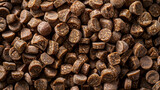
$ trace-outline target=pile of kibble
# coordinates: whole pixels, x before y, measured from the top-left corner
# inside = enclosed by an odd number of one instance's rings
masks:
[[[160,90],[160,37],[160,0],[0,0],[0,90],[132,90]]]

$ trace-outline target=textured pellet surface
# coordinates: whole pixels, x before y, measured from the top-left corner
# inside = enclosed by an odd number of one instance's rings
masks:
[[[0,0],[0,90],[160,90],[160,13],[160,0]]]

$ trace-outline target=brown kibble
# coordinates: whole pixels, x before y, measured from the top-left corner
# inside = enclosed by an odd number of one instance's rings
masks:
[[[36,10],[40,7],[41,1],[42,0],[29,0],[28,5],[29,8]]]
[[[81,68],[84,63],[84,61],[80,60],[76,60],[73,65],[72,70],[73,73],[78,73],[79,72]]]
[[[51,66],[50,64],[50,66],[55,69],[58,69],[60,66],[62,62],[62,60],[60,59],[56,60],[55,61]]]
[[[124,9],[120,11],[119,17],[125,20],[131,21],[130,20],[132,19],[132,15],[130,11],[128,9]],[[125,0],[123,0],[123,1],[124,1]]]
[[[131,55],[133,51],[134,50],[131,49],[127,50],[123,55],[122,53],[121,60],[121,64],[124,66],[126,63],[128,59]]]
[[[117,41],[116,46],[116,53],[117,51],[120,55],[121,54],[127,51],[129,48],[128,44],[126,42],[122,41],[118,40],[120,41]]]
[[[142,36],[142,34],[144,31],[142,27],[137,23],[133,23],[130,31],[131,35],[133,35],[135,37],[139,37],[141,34]]]
[[[140,59],[140,64],[143,69],[147,70],[151,68],[153,64],[153,63],[152,59],[148,56],[145,56]]]
[[[41,62],[45,65],[49,65],[53,63],[54,62],[54,58],[53,58],[46,53],[45,52],[41,54],[40,58]]]
[[[160,89],[160,85],[159,87],[160,81],[157,81],[152,88],[152,90],[156,90]]]
[[[143,12],[138,18],[137,22],[142,26],[149,26],[147,25],[151,24],[152,21],[152,17],[149,12]]]
[[[58,43],[54,41],[50,40],[49,43],[48,50],[47,48],[47,53],[50,55],[56,55],[58,53],[59,49],[59,43]]]
[[[101,17],[101,13],[100,10],[96,9],[92,11],[91,10],[90,17],[91,18],[97,18]]]
[[[15,50],[16,50],[20,53],[22,53],[26,47],[27,43],[25,41],[21,40],[17,40],[14,44],[14,46]]]
[[[34,86],[36,90],[47,90],[47,88],[48,84],[46,79],[42,78],[38,79],[34,81]]]
[[[64,37],[62,36],[66,36],[69,32],[69,26],[65,23],[60,23],[56,25],[54,29],[55,29],[55,31],[58,35]]]
[[[12,73],[11,71],[12,78],[17,81],[21,80],[24,74],[24,72],[20,71],[13,71]]]
[[[105,47],[105,42],[93,42],[92,44],[92,48],[95,49],[104,49]]]
[[[132,3],[129,7],[129,11],[134,14],[137,15],[141,15],[143,12],[143,6],[141,2],[140,1],[136,1]]]
[[[0,17],[1,17],[5,18],[9,13],[10,15],[10,11],[5,7],[0,7]]]
[[[60,36],[56,33],[52,36],[52,40],[57,42],[57,44],[58,42],[60,46],[66,39],[66,37],[62,37]]]
[[[44,19],[45,20],[48,22],[53,23],[57,21],[55,20],[57,20],[59,16],[57,12],[53,11],[48,11],[50,12],[45,12]]]
[[[92,74],[88,77],[87,82],[89,85],[95,87],[95,86],[99,86],[101,82],[101,78],[97,73],[93,73],[95,74]]]
[[[108,42],[110,39],[112,34],[111,30],[110,30],[106,28],[103,29],[99,31],[101,32],[98,33],[98,37],[101,41]]]
[[[115,47],[115,45],[107,43],[106,44],[106,51],[111,53],[112,52],[114,51]]]
[[[31,75],[30,77],[29,73],[25,73],[24,76],[25,81],[30,85],[33,85],[33,81],[31,79]]]
[[[33,60],[36,60],[37,58],[37,56],[28,54],[23,53],[22,56],[23,63],[27,64],[31,64],[29,63]]]
[[[30,9],[30,14],[31,12],[32,16],[36,18],[44,16],[44,12],[40,9],[36,10],[32,9]]]
[[[45,36],[49,35],[52,31],[52,29],[49,23],[44,21],[43,21],[40,23],[39,24],[37,27],[37,31],[42,35]]]
[[[22,10],[20,14],[20,22],[23,23],[28,23],[28,22],[32,17],[31,13],[30,12],[26,10]]]
[[[111,82],[105,82],[104,85],[104,90],[117,90],[118,88],[118,82],[120,81],[115,81]],[[99,90],[99,89],[98,88],[98,90]],[[101,88],[101,90],[102,90],[102,89]]]
[[[53,2],[51,2],[45,1],[41,3],[40,6],[43,12],[44,11],[52,11],[50,10],[54,9],[54,7]]]
[[[159,57],[158,50],[158,49],[154,47],[151,47],[148,51],[148,55],[153,59],[157,59],[158,55]]]
[[[110,82],[114,81],[117,77],[117,73],[115,72],[111,69],[105,69],[101,71],[101,74],[102,82]]]
[[[135,56],[140,57],[142,57],[146,55],[147,51],[148,50],[144,47],[145,46],[139,43],[136,43],[133,48],[133,52]]]
[[[74,1],[72,5],[70,7],[70,11],[77,16],[80,16],[85,9],[85,6],[82,2],[78,1]]]
[[[0,5],[1,7],[5,7],[9,9],[10,10],[11,10],[13,6],[12,5],[10,2],[5,2],[8,0],[0,0],[1,1]],[[4,2],[3,3],[3,1],[4,1]]]
[[[92,34],[92,36],[90,38],[92,42],[98,41],[98,33],[96,33]]]
[[[85,75],[81,74],[75,74],[73,77],[73,81],[75,84],[82,85],[86,82],[87,78]]]
[[[145,39],[145,46],[146,48],[150,48],[153,47],[153,43],[152,38],[148,38],[150,39]]]
[[[125,22],[120,18],[116,18],[112,21],[114,21],[114,31],[119,31],[123,30],[126,26]]]
[[[120,8],[124,5],[125,1],[126,0],[110,0],[110,2],[114,7],[119,8]]]
[[[59,52],[58,50],[57,57],[58,59],[62,59],[65,54],[67,53],[67,49],[63,46],[62,46],[60,47],[59,48]]]
[[[121,39],[122,34],[121,33],[117,31],[113,31],[111,37],[109,41],[111,43],[115,43],[119,40]]]
[[[60,10],[58,13],[58,16],[59,20],[63,22],[67,22],[67,21],[69,18],[70,13],[71,15],[70,10],[71,9],[62,9],[64,10]]]
[[[129,46],[132,46],[134,43],[135,42],[134,39],[131,34],[127,34],[123,36],[121,40],[125,41]]]
[[[127,90],[132,88],[132,80],[131,80],[127,78],[126,77],[124,85],[124,89],[128,89]]]
[[[0,32],[6,31],[5,30],[7,26],[6,20],[4,18],[0,17]]]
[[[13,46],[12,48],[10,48],[9,52],[9,56],[14,60],[19,60],[21,57],[22,56],[18,53],[19,52],[15,50]]]
[[[18,21],[18,17],[14,14],[10,14],[6,16],[6,20],[8,24],[14,23],[17,19]],[[2,20],[3,22],[3,18],[1,18]]]
[[[159,73],[158,72],[154,70],[151,70],[146,73],[146,78],[147,82],[151,84],[155,84],[159,79]]]
[[[5,69],[6,70],[16,70],[16,64],[12,62],[3,62],[3,66]]]
[[[6,31],[2,33],[2,37],[7,41],[10,42],[14,39],[15,35],[15,33],[11,31]]]
[[[111,3],[108,3],[104,4],[101,8],[101,13],[104,18],[109,19],[113,17],[115,12],[113,5]]]
[[[80,42],[78,43],[83,44],[90,44],[90,38],[81,38]]]
[[[44,74],[49,78],[54,78],[57,74],[57,70],[51,68],[45,67],[44,70]]]
[[[104,50],[100,50],[96,52],[96,57],[101,60],[103,61],[106,60],[107,53],[108,52]]]
[[[6,77],[7,73],[4,67],[5,66],[0,65],[0,73],[1,77],[0,75],[0,81],[3,81]]]
[[[131,56],[129,60],[129,65],[131,68],[131,69],[135,70],[139,68],[140,64],[140,62],[138,58],[136,57],[138,56]]]
[[[54,0],[54,6],[57,8],[63,5],[66,1],[67,0]]]
[[[17,82],[14,87],[14,90],[29,90],[29,86],[27,82],[23,80],[18,82]]]
[[[75,29],[72,29],[71,33],[70,31],[69,40],[70,42],[75,44],[79,42],[82,36],[82,34],[79,30]]]
[[[70,73],[71,73],[72,69],[72,65],[70,64],[63,64],[62,66],[61,64],[61,69],[60,74],[62,75],[66,75]]]
[[[83,24],[87,24],[90,18],[90,16],[89,15],[92,10],[93,9],[87,8],[85,8],[85,9],[81,16],[81,21]]]
[[[90,47],[90,45],[79,45],[79,53],[84,53],[85,54],[89,53]]]
[[[39,24],[41,21],[42,20],[37,18],[33,18],[28,22],[27,26],[31,28],[36,28]]]
[[[90,64],[84,63],[81,69],[81,73],[85,75],[87,75],[90,69]]]
[[[42,67],[42,66],[40,62],[36,60],[33,60],[30,64],[28,68],[29,72],[32,77],[37,77],[35,76],[39,75],[40,71],[41,73]]]
[[[9,29],[14,32],[18,32],[20,29],[21,31],[22,25],[19,21],[17,21],[13,23],[8,25]]]
[[[160,27],[160,23],[156,20],[151,22],[153,23],[148,27],[147,28],[147,32],[148,34],[154,36],[152,35],[156,35],[159,31]]]
[[[111,65],[116,65],[120,63],[121,59],[121,58],[117,52],[113,52],[109,54],[107,58],[108,58],[108,60]]]
[[[30,45],[26,47],[25,52],[25,53],[32,54],[37,54],[39,50],[38,49],[37,47]]]
[[[94,9],[99,9],[103,4],[103,0],[89,0],[89,5]]]
[[[75,53],[67,53],[65,59],[64,63],[65,62],[69,64],[73,64],[77,59],[77,57]]]
[[[135,70],[133,71],[132,71],[128,73],[127,74],[128,78],[134,81],[138,80],[140,76],[140,70]]]
[[[2,58],[6,61],[12,61],[12,59],[9,55],[9,50],[11,49],[7,47],[3,49]]]
[[[151,6],[153,4],[153,0],[143,0],[143,5],[145,8]]]
[[[21,39],[27,41],[25,40],[30,40],[32,38],[32,34],[31,30],[27,28],[23,28],[21,31]]]
[[[48,40],[44,37],[40,35],[36,34],[35,33],[31,41],[31,44],[34,45],[44,51],[46,48],[48,44]]]
[[[160,6],[157,4],[153,4],[149,7],[149,11],[150,13],[153,17],[157,17],[160,16]]]
[[[58,77],[57,79],[53,81],[50,85],[53,90],[65,90],[65,85],[66,79],[61,77]]]
[[[100,24],[97,18],[91,18],[88,22],[88,29],[92,32],[96,32],[100,31],[101,27],[100,28]]]
[[[101,71],[107,68],[106,64],[102,61],[100,60],[99,59],[96,63],[96,69],[100,71]]]
[[[71,30],[72,29],[80,29],[81,25],[81,23],[80,19],[75,17],[71,17],[68,21],[67,23]]]
[[[14,14],[18,16],[19,16],[21,11],[21,7],[19,6],[14,6],[11,12],[13,13],[11,14]]]
[[[111,30],[112,30],[113,26],[113,22],[111,20],[103,18],[100,18],[100,24],[102,28],[107,28]]]

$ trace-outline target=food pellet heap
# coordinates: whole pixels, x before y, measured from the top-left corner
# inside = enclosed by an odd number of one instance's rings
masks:
[[[0,0],[0,90],[160,90],[160,16],[160,0]]]

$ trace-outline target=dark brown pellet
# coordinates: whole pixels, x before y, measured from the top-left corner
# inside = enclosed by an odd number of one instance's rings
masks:
[[[79,53],[85,53],[83,54],[87,53],[86,54],[88,53],[90,49],[90,45],[79,45]]]
[[[154,17],[158,17],[160,14],[160,6],[157,4],[152,4],[149,8],[149,10],[150,14]]]
[[[41,2],[41,0],[29,0],[28,5],[29,8],[37,10],[40,6]]]
[[[92,44],[92,48],[95,49],[104,49],[105,47],[105,42],[93,42]]]
[[[25,81],[30,85],[33,85],[33,81],[31,79],[31,75],[30,77],[29,73],[25,73],[24,76]]]
[[[90,38],[92,42],[98,41],[98,33],[96,33],[92,34],[92,36]]]
[[[100,50],[96,52],[96,57],[101,60],[104,61],[106,59],[107,55],[107,51],[103,51],[102,49],[102,51]]]
[[[2,37],[7,41],[10,42],[14,39],[15,35],[15,33],[11,31],[6,31],[2,33]]]
[[[23,53],[22,56],[23,63],[28,64],[33,60],[36,60],[38,58],[34,55],[32,55]]]
[[[129,7],[130,12],[136,15],[141,15],[143,12],[143,6],[141,2],[140,1],[136,1],[132,3]]]
[[[73,65],[72,70],[73,73],[78,73],[79,72],[81,68],[84,63],[84,61],[80,60],[76,60]]]
[[[115,12],[113,5],[111,3],[108,3],[104,4],[101,8],[101,13],[104,18],[109,19],[113,17]]]
[[[117,76],[117,73],[115,72],[111,69],[105,69],[101,71],[101,74],[102,82],[111,82],[115,80]]]
[[[25,52],[25,53],[32,54],[37,54],[39,50],[38,49],[37,47],[30,45],[26,47]]]
[[[82,2],[78,1],[74,1],[72,5],[70,7],[70,11],[77,16],[81,15],[84,10],[85,10],[85,6]]]
[[[62,9],[64,10],[60,10],[58,13],[58,17],[60,21],[65,22],[69,19],[70,11],[69,9]]]
[[[159,31],[160,27],[160,23],[156,20],[157,21],[152,21],[152,23],[147,29],[147,33],[150,35],[156,35]]]
[[[44,16],[44,12],[40,9],[36,10],[32,9],[30,9],[30,13],[31,13],[33,17],[37,18],[43,16]]]
[[[131,56],[129,62],[130,67],[134,70],[138,69],[140,65],[140,62],[137,56]]]
[[[65,23],[60,23],[56,25],[55,28],[55,32],[60,36],[66,36],[69,32],[69,26]]]
[[[112,33],[110,29],[105,28],[101,30],[100,30],[98,34],[98,38],[102,41],[107,42],[110,40]]]
[[[80,19],[76,18],[77,17],[73,17],[69,19],[67,23],[69,25],[70,29],[80,29],[81,23]]]
[[[112,21],[114,21],[114,31],[119,31],[124,29],[126,25],[124,21],[120,18],[116,18]]]
[[[21,39],[27,41],[25,40],[30,40],[32,37],[33,36],[31,30],[27,28],[23,28],[21,31],[21,35],[20,33]]]
[[[114,7],[119,8],[120,8],[124,5],[125,1],[126,0],[110,0],[110,2]]]
[[[10,48],[6,48],[8,47],[4,48],[2,54],[2,58],[6,61],[12,61],[12,59],[9,54]]]
[[[100,31],[101,27],[100,28],[100,24],[97,18],[91,18],[88,22],[88,29],[92,32],[96,32]]]
[[[40,57],[41,62],[45,65],[49,65],[53,63],[54,62],[54,58],[53,58],[46,53],[42,53]]]
[[[100,60],[99,59],[96,63],[96,66],[97,70],[102,71],[102,70],[107,68],[106,64],[102,61]]]
[[[75,74],[73,77],[73,82],[76,84],[81,85],[85,83],[87,79],[87,77],[85,75],[81,74]]]
[[[132,19],[132,15],[131,12],[128,9],[124,9],[120,12],[119,17],[121,17],[122,19],[130,21]],[[123,0],[123,1],[125,1]],[[114,1],[114,0],[113,0]],[[122,0],[121,1],[122,1]]]
[[[63,75],[65,75],[71,73],[72,69],[72,65],[70,64],[63,64],[62,66],[61,64],[61,69],[60,73]]]
[[[87,24],[90,18],[90,16],[89,15],[92,10],[93,9],[87,8],[85,8],[85,9],[81,16],[81,21],[83,24]]]
[[[112,30],[113,26],[113,22],[111,20],[103,18],[100,18],[100,23],[102,28],[107,28],[111,30]]]
[[[70,42],[76,44],[74,43],[78,43],[82,37],[82,33],[78,30],[76,29],[72,29],[71,33],[70,31],[69,40]]]
[[[92,74],[88,77],[87,82],[89,85],[94,87],[95,86],[99,86],[101,82],[101,78],[98,74],[94,73],[95,74]]]
[[[160,85],[159,87],[160,81],[157,81],[152,88],[152,90],[156,90],[160,89]]]
[[[17,32],[21,30],[22,26],[22,24],[18,21],[17,21],[13,23],[8,25],[9,29],[14,32]]]
[[[132,80],[131,80],[127,78],[126,77],[124,85],[124,89],[128,89],[127,90],[132,88]]]
[[[138,23],[142,26],[149,26],[147,25],[151,24],[152,21],[152,17],[149,12],[143,12],[138,18]]]
[[[29,86],[27,82],[23,80],[18,82],[17,82],[14,87],[14,90],[29,90]]]
[[[63,90],[65,90],[65,85],[64,87],[65,84],[63,83],[67,80],[65,78],[59,77],[57,79],[53,81],[50,85],[53,90],[60,90],[58,89]]]
[[[44,73],[48,78],[52,78],[56,76],[57,74],[57,70],[50,68],[46,68],[48,67],[44,68]]]
[[[47,53],[50,55],[56,55],[58,53],[59,47],[59,43],[58,43],[54,41],[50,40],[49,43],[48,50],[47,48]]]
[[[6,20],[2,17],[0,17],[0,32],[6,31],[5,30],[7,25]]]
[[[130,32],[132,36],[133,35],[135,37],[139,37],[141,34],[142,36],[142,34],[144,31],[142,27],[137,23],[133,23],[135,24],[132,24]]]
[[[117,41],[116,46],[116,53],[117,51],[120,55],[121,54],[127,51],[129,47],[127,43],[123,41]]]
[[[96,9],[94,10],[90,13],[90,18],[97,18],[101,17],[101,13],[100,10]]]
[[[52,11],[50,10],[54,9],[54,7],[53,2],[51,2],[45,1],[41,3],[40,6],[43,12],[44,11]]]
[[[47,80],[42,78],[38,79],[34,81],[34,86],[36,90],[46,90],[48,85],[47,82]]]
[[[117,31],[113,31],[111,37],[109,41],[111,43],[115,43],[119,40],[121,39],[122,34],[121,33]]]
[[[109,63],[112,65],[116,65],[120,63],[121,59],[121,58],[117,52],[112,52],[114,53],[110,53],[107,58],[108,58]]]
[[[46,12],[44,16],[44,18],[47,22],[54,23],[58,18],[58,13],[53,11],[48,11],[50,12]],[[44,26],[45,26],[45,25],[44,24]]]
[[[148,50],[144,47],[145,46],[139,43],[136,43],[133,48],[133,52],[135,56],[140,57],[142,57],[146,55],[147,51]]]
[[[114,81],[112,82],[105,82],[104,85],[104,90],[117,90],[118,88],[118,81]],[[101,88],[100,90],[102,90]],[[99,90],[99,89],[98,88],[98,90]]]
[[[148,56],[145,56],[140,59],[140,64],[143,69],[147,70],[151,68],[153,64],[153,63],[152,59]]]
[[[4,81],[6,77],[7,73],[4,67],[5,66],[0,65],[0,75],[1,73],[0,81]]]
[[[24,74],[24,72],[20,71],[13,71],[12,73],[11,71],[12,78],[16,80],[17,81],[21,80]]]
[[[36,28],[39,24],[41,21],[41,19],[35,18],[30,18],[32,19],[28,22],[27,26],[31,28]]]
[[[103,4],[103,0],[87,0],[89,1],[89,5],[94,9],[99,9]]]
[[[41,35],[46,36],[50,34],[52,30],[52,29],[49,23],[44,21],[43,21],[40,23],[39,24],[37,27],[37,30]]]
[[[37,76],[41,71],[42,70],[42,66],[40,62],[36,60],[33,60],[30,64],[28,68],[30,75],[33,77]]]
[[[23,23],[27,23],[32,17],[31,13],[29,11],[25,10],[23,10],[22,12],[21,10],[20,18],[20,22]]]
[[[153,59],[155,59],[159,56],[157,48],[153,47],[151,47],[148,51],[148,55]]]
[[[3,66],[5,69],[6,70],[16,70],[16,64],[12,62],[3,62]]]
[[[84,63],[81,69],[81,73],[85,75],[87,75],[90,69],[90,64]]]
[[[106,44],[106,51],[111,53],[112,52],[114,51],[115,47],[115,45],[107,43]]]
[[[151,70],[146,73],[146,78],[147,82],[151,84],[155,84],[159,79],[159,73],[158,72],[154,70]]]
[[[74,86],[69,89],[71,90],[79,90],[79,87],[78,86]]]
[[[4,2],[6,1],[0,3],[0,5],[1,7],[5,7],[9,9],[10,10],[11,10],[13,6],[12,5],[10,2]]]
[[[67,49],[63,46],[62,46],[60,47],[59,48],[59,52],[58,50],[57,57],[58,59],[62,59],[65,54],[67,53]]]
[[[75,53],[67,53],[65,59],[64,63],[65,62],[71,64],[72,64],[76,61],[77,57]]]
[[[1,17],[5,18],[9,13],[10,15],[10,11],[5,7],[0,7],[0,17]]]
[[[13,7],[13,8],[11,13],[16,15],[19,16],[21,11],[21,7],[20,6],[17,6]]]
[[[138,80],[140,76],[140,70],[139,69],[137,70],[132,71],[128,73],[127,74],[128,78],[134,81]]]
[[[26,46],[26,42],[22,40],[17,40],[14,44],[14,46],[15,50],[16,50],[20,53],[22,53],[24,50]]]
[[[11,47],[9,51],[9,55],[12,59],[13,60],[17,60],[21,59],[21,54],[20,56],[19,52],[17,52],[14,48],[13,46],[12,49]]]
[[[54,6],[57,8],[63,5],[66,1],[67,0],[54,0]]]
[[[44,51],[47,47],[48,43],[48,40],[44,37],[40,35],[36,34],[35,33],[31,41],[31,44],[34,45]]]
[[[11,85],[9,85],[2,89],[5,90],[13,90],[13,85],[9,84]]]

